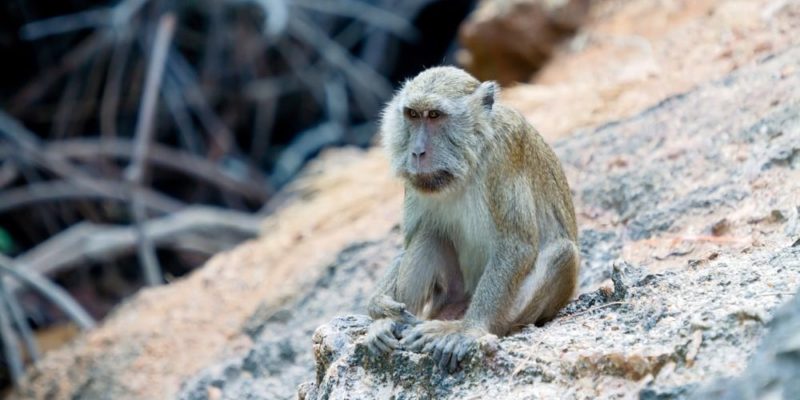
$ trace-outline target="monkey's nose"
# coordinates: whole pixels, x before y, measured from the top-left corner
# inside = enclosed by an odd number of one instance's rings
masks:
[[[424,150],[415,150],[413,151],[412,152],[412,156],[416,159],[422,158],[426,153]]]

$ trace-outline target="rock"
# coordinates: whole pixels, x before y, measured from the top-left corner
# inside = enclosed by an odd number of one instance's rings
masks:
[[[556,45],[569,36],[579,27],[588,13],[590,0],[526,0],[492,1],[483,1],[462,26],[459,33],[460,42],[464,49],[459,53],[459,63],[481,80],[494,79],[505,85],[526,80],[548,60]]]
[[[800,57],[799,47],[723,79],[666,101],[640,115],[584,133],[557,143],[555,149],[566,163],[579,198],[578,207],[600,210],[591,222],[582,224],[582,245],[595,250],[614,242],[623,248],[617,253],[627,261],[610,263],[602,257],[587,257],[582,266],[589,279],[582,284],[583,293],[552,321],[541,327],[529,327],[514,335],[496,340],[490,355],[478,350],[460,372],[450,376],[438,370],[426,356],[400,350],[376,361],[369,359],[358,344],[367,327],[345,324],[353,318],[337,319],[317,330],[314,339],[317,369],[316,378],[302,385],[305,399],[372,398],[444,399],[481,398],[593,398],[635,393],[650,399],[687,397],[706,381],[729,375],[742,367],[767,328],[764,321],[800,286],[800,247],[787,246],[787,238],[779,224],[748,250],[714,243],[750,227],[750,213],[733,213],[728,210],[765,209],[768,215],[777,203],[796,201],[800,188],[800,174],[788,164],[778,165],[758,176],[763,185],[749,186],[750,176],[737,157],[725,150],[745,145],[756,150],[747,163],[760,166],[774,157],[769,147],[790,145],[800,139],[800,115],[770,102],[765,94],[778,95],[788,104],[800,99],[800,76],[777,78],[784,65]],[[652,252],[636,253],[637,246],[682,241],[689,229],[699,229],[693,252],[714,249],[707,262],[692,262],[687,252],[662,259]],[[793,363],[793,334],[799,330],[789,324],[770,355],[783,351],[781,362]],[[617,166],[619,174],[596,174],[596,167],[621,154],[628,159],[648,161]],[[782,130],[782,136],[751,135],[753,125],[767,123]],[[780,364],[786,393],[794,393],[790,378],[796,370],[792,364]],[[587,226],[618,226],[617,234],[601,234]],[[708,234],[707,228],[724,219],[726,228],[716,236]],[[603,286],[591,291],[609,273],[615,290]],[[592,159],[587,162],[580,149],[592,149]],[[734,112],[740,107],[756,110],[752,115]]]
[[[722,380],[702,389],[692,397],[696,399],[727,399],[731,400],[782,399],[795,399],[800,398],[800,293],[798,293],[791,302],[780,308],[768,325],[769,331],[743,373],[735,378]]]
[[[266,307],[258,307],[242,328],[252,337],[254,344],[243,354],[234,356],[220,362],[224,368],[214,365],[199,372],[182,386],[179,398],[186,400],[206,400],[206,392],[213,387],[219,389],[223,399],[293,399],[298,385],[310,377],[323,375],[334,361],[338,360],[357,336],[363,335],[370,319],[363,315],[337,319],[331,325],[323,325],[336,315],[345,312],[363,312],[376,279],[376,266],[388,265],[399,250],[397,232],[392,232],[389,237],[376,242],[354,244],[342,251],[317,279],[306,288],[303,295],[271,311]]]
[[[568,176],[578,212],[582,261],[579,294],[553,321],[540,327],[530,326],[506,338],[486,337],[457,374],[442,374],[425,355],[399,351],[381,359],[370,359],[359,344],[369,320],[361,314],[375,281],[401,248],[398,224],[403,193],[378,149],[329,153],[316,162],[273,208],[259,239],[217,256],[189,277],[160,288],[147,290],[126,302],[97,328],[66,348],[47,354],[9,398],[224,399],[342,398],[605,398],[639,396],[646,399],[685,398],[712,381],[741,375],[776,312],[800,287],[800,173],[791,150],[800,142],[800,71],[796,68],[800,47],[775,46],[773,55],[742,64],[714,81],[698,80],[640,112],[600,114],[604,119],[554,144]],[[674,64],[677,57],[658,57],[681,75],[708,77],[701,63]],[[788,4],[769,21],[783,25],[797,6]],[[542,107],[552,120],[572,120],[572,114]],[[717,237],[710,228],[723,219],[727,222]],[[622,5],[648,11],[640,0]],[[740,14],[726,16],[716,10],[715,19],[740,18]],[[660,43],[658,49],[673,49],[671,39]],[[682,2],[687,7],[704,6],[708,2]],[[723,2],[749,6],[759,2]],[[611,97],[601,104],[617,104]],[[682,41],[674,48],[687,49]]]

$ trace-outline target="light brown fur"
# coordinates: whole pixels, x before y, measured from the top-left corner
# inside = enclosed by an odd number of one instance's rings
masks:
[[[382,135],[394,169],[406,182],[404,214],[405,251],[380,282],[369,308],[372,318],[393,321],[376,324],[366,339],[373,350],[380,353],[400,346],[431,353],[443,368],[454,369],[476,337],[488,333],[504,335],[521,326],[548,321],[567,303],[575,291],[578,270],[577,229],[570,191],[557,157],[532,126],[517,112],[496,102],[498,88],[494,82],[481,83],[462,70],[451,67],[438,67],[425,71],[407,83],[387,106],[382,123]],[[441,114],[439,118],[427,118],[431,109]],[[429,176],[448,177],[436,180],[422,179]]]

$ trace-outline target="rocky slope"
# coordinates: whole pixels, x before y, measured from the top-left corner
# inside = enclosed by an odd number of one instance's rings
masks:
[[[601,2],[574,40],[589,38],[581,47],[566,42],[540,72],[534,84],[505,90],[505,101],[522,110],[551,139],[583,129],[554,143],[567,171],[578,209],[583,260],[580,296],[551,324],[499,340],[487,338],[459,374],[442,375],[426,357],[400,351],[385,359],[369,360],[358,343],[368,320],[359,314],[375,280],[398,250],[401,188],[390,175],[381,151],[340,150],[324,155],[273,204],[260,238],[214,258],[198,272],[167,287],[146,290],[122,306],[97,329],[63,349],[48,354],[10,398],[235,399],[294,398],[299,390],[304,398],[482,398],[624,397],[663,398],[687,396],[708,382],[741,374],[778,305],[788,301],[800,285],[800,93],[799,4],[782,1],[678,1],[634,0]],[[622,41],[600,39],[644,36],[654,51],[649,59]],[[719,47],[721,57],[704,57],[708,49]],[[611,279],[614,264],[619,272]]]
[[[370,321],[362,315],[340,317],[315,330],[318,324],[346,310],[361,312],[376,276],[398,250],[399,233],[393,231],[379,241],[358,244],[344,251],[307,294],[280,310],[262,310],[243,328],[256,339],[252,349],[202,373],[185,385],[182,399],[231,398],[289,398],[299,377],[315,377],[300,387],[301,398],[557,398],[615,397],[636,394],[644,398],[670,398],[688,396],[708,380],[740,373],[775,309],[797,292],[800,282],[800,71],[785,69],[800,58],[800,49],[793,49],[686,94],[673,97],[634,117],[578,134],[555,145],[570,174],[581,215],[582,279],[583,294],[552,322],[504,339],[486,338],[461,371],[452,375],[439,371],[428,357],[400,350],[383,359],[371,359],[360,342]],[[313,331],[314,369],[308,340]],[[605,282],[617,268],[613,283]]]

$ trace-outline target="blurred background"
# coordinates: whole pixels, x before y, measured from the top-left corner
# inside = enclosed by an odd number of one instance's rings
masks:
[[[7,268],[22,268],[53,280],[92,317],[100,320],[115,304],[145,284],[166,283],[201,265],[209,256],[256,234],[259,217],[250,214],[265,214],[273,194],[295,176],[307,160],[330,146],[367,146],[373,138],[380,109],[400,82],[428,66],[454,62],[458,26],[474,6],[473,1],[445,0],[285,0],[227,1],[69,0],[56,2],[12,0],[0,4],[0,251]],[[43,338],[69,336],[75,328],[62,308],[38,292],[16,291],[20,284],[10,280],[5,290],[17,293],[20,318]]]
[[[551,141],[578,129],[629,116],[667,97],[726,74],[751,61],[797,42],[798,7],[790,1],[542,0],[216,0],[204,1],[154,0],[8,0],[0,4],[0,271],[0,335],[5,363],[0,369],[0,385],[8,386],[31,361],[103,319],[113,307],[143,287],[167,284],[202,265],[210,256],[258,235],[261,220],[288,200],[282,191],[310,160],[331,147],[372,145],[381,108],[401,83],[431,65],[459,64],[481,80],[495,79],[508,89],[504,94]]]

